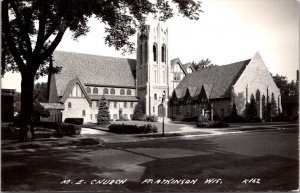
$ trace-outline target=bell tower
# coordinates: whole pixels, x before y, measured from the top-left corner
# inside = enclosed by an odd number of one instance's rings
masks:
[[[164,104],[167,105],[169,96],[170,64],[169,56],[168,51],[169,51],[168,42],[168,29],[163,27],[162,28],[159,22],[157,26],[148,26],[143,30],[138,33],[137,38],[137,63],[136,67],[137,85],[138,98],[145,101],[145,111],[147,115],[158,115],[158,106],[162,101],[163,94],[165,94],[165,100]],[[167,111],[166,114],[167,117]]]

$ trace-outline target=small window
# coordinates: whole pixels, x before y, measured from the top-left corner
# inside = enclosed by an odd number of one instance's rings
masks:
[[[133,108],[133,102],[131,102],[130,105],[131,108]]]
[[[156,45],[153,45],[153,61],[156,62],[157,60],[157,50]]]
[[[97,119],[97,114],[95,114],[95,119]]]
[[[131,90],[129,88],[127,91],[127,95],[131,95]]]
[[[91,93],[91,89],[92,88],[88,87],[87,86],[86,91],[89,95]]]
[[[92,121],[92,114],[90,114],[90,118]]]
[[[114,107],[117,108],[117,102],[114,102]]]
[[[124,108],[127,108],[127,102],[124,102]]]
[[[108,90],[109,89],[105,88],[104,87],[103,94],[108,94]]]
[[[120,90],[120,95],[125,95],[125,90],[123,89]]]
[[[166,52],[165,45],[163,45],[161,49],[161,62],[163,62],[163,64],[166,60]]]
[[[155,92],[154,97],[154,99],[157,100],[157,94]]]
[[[128,119],[128,115],[126,114],[124,114],[124,118],[127,119]]]
[[[111,88],[113,89],[110,89],[110,94],[114,95],[115,93],[115,89]]]
[[[93,90],[93,94],[98,94],[98,88],[94,88]]]
[[[116,119],[118,118],[116,113],[115,115],[114,113],[113,118]]]
[[[68,102],[68,108],[71,108],[72,106],[71,102]]]
[[[153,107],[153,114],[155,111],[155,107]]]
[[[82,116],[85,117],[86,115],[86,111],[84,109],[82,112]]]
[[[110,107],[110,101],[108,101],[107,106],[108,107]]]

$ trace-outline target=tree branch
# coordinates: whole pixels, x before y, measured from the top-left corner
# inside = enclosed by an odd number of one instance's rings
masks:
[[[31,42],[28,34],[28,30],[25,27],[22,20],[22,16],[20,12],[14,2],[15,1],[10,1],[10,3],[16,15],[16,18],[18,22],[19,27],[20,26],[23,36],[24,39],[26,44],[27,49],[29,53],[33,53],[32,52]]]
[[[47,59],[54,51],[58,45],[61,41],[64,34],[67,29],[66,23],[67,22],[63,21],[60,29],[54,40],[53,40],[51,44],[48,48],[48,49],[44,51],[45,52],[41,54],[41,59],[42,61]]]
[[[25,65],[20,53],[18,51],[16,45],[14,41],[11,33],[10,30],[9,18],[8,13],[8,2],[5,0],[2,3],[2,23],[3,27],[2,29],[5,36],[6,41],[10,51],[14,58],[16,63],[17,64],[20,71],[23,71],[25,67]]]
[[[39,30],[38,32],[36,45],[33,52],[33,55],[35,55],[39,54],[45,41],[45,27],[46,19],[42,12],[41,15],[39,17]]]

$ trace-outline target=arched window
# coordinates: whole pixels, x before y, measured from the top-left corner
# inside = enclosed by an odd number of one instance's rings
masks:
[[[114,96],[115,92],[115,89],[111,88],[113,89],[110,89],[110,94],[113,94]]]
[[[144,53],[145,59],[145,63],[147,63],[148,59],[148,44],[149,43],[145,42],[145,49]]]
[[[154,99],[157,100],[157,94],[155,92],[154,97]]]
[[[82,114],[83,117],[86,116],[86,111],[84,110],[83,109]]]
[[[93,90],[93,94],[98,94],[98,88],[94,88]]]
[[[89,95],[91,93],[91,89],[92,88],[88,87],[87,86],[86,91]]]
[[[153,61],[157,62],[157,48],[155,44],[153,46]]]
[[[71,102],[68,102],[68,108],[71,108],[72,106]]]
[[[127,95],[131,95],[131,90],[129,88],[127,91]]]
[[[140,61],[141,66],[142,64],[143,60],[142,62],[143,54],[143,47],[141,43],[140,48],[140,59],[139,57]]]
[[[165,62],[166,60],[166,50],[165,45],[162,45],[161,50],[161,62]]]
[[[120,95],[125,95],[125,90],[123,89],[120,90]]]
[[[105,88],[104,87],[103,94],[108,94],[108,90],[109,89]]]

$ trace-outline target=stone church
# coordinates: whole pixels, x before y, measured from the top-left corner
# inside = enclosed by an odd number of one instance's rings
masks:
[[[49,103],[43,104],[45,108],[49,109],[51,116],[46,120],[60,122],[66,118],[75,117],[84,118],[84,122],[96,122],[100,97],[105,96],[108,102],[111,118],[115,120],[121,117],[131,119],[136,105],[140,99],[145,101],[145,114],[150,115],[157,115],[162,102],[162,98],[165,97],[164,103],[167,108],[165,113],[169,117],[182,117],[197,116],[208,112],[212,115],[227,116],[234,102],[237,106],[239,114],[243,111],[246,103],[252,95],[257,99],[260,118],[262,116],[265,103],[272,97],[278,99],[278,109],[280,109],[280,93],[258,52],[252,59],[228,65],[220,66],[196,72],[190,63],[182,64],[179,58],[170,60],[169,55],[168,29],[158,25],[156,26],[148,26],[145,30],[138,33],[137,38],[137,52],[136,59],[130,59],[66,52],[56,51],[53,55],[53,65],[62,67],[62,71],[58,74],[54,74],[48,77],[49,89]]]

